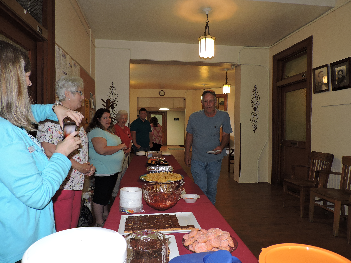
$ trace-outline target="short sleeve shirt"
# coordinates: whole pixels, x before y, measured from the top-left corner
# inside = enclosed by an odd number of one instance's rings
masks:
[[[107,143],[107,146],[117,146],[122,143],[121,139],[116,135],[104,130],[99,128],[95,128],[88,133],[89,143],[89,161],[96,167],[96,172],[95,176],[107,175],[111,175],[122,171],[122,162],[124,158],[124,151],[120,150],[110,155],[102,155],[96,152],[91,140],[96,137],[100,137],[105,139]]]
[[[39,125],[37,135],[38,142],[45,142],[50,143],[56,145],[64,139],[62,127],[59,124],[55,122],[48,121]],[[84,174],[75,169],[72,168],[69,173],[69,174],[63,182],[60,187],[60,189],[69,190],[82,190],[84,181]],[[74,160],[82,164],[88,162],[88,141],[87,134],[82,126],[79,130],[79,135],[82,142],[82,146],[73,157]]]
[[[220,130],[222,126],[223,132],[229,134],[232,132],[232,127],[231,129],[229,114],[224,111],[217,110],[215,116],[211,117],[206,116],[203,110],[201,110],[190,115],[186,131],[193,135],[192,150],[192,159],[204,162],[210,162],[219,160],[223,158],[226,154],[225,150],[222,151],[222,153],[217,155],[209,154],[206,152],[213,150],[218,146],[220,146]]]
[[[150,140],[149,133],[153,132],[151,130],[150,122],[146,120],[144,121],[143,121],[139,118],[132,122],[130,130],[136,132],[136,141],[141,147],[145,148],[149,147]]]

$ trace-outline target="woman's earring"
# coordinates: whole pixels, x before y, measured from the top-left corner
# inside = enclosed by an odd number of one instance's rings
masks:
[[[70,101],[70,97],[68,100]]]

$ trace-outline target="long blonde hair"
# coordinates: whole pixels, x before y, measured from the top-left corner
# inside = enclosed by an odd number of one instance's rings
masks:
[[[0,116],[7,120],[16,126],[25,128],[27,130],[34,130],[33,123],[35,121],[31,110],[30,99],[28,93],[25,74],[30,71],[30,63],[27,54],[11,44],[0,40]]]

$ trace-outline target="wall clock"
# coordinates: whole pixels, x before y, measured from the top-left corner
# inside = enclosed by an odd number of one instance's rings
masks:
[[[160,90],[159,93],[160,96],[165,96],[165,91],[164,90]]]

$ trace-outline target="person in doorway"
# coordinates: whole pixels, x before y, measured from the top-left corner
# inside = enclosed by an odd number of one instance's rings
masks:
[[[128,120],[128,112],[124,110],[119,110],[116,116],[117,123],[114,126],[114,132],[122,141],[127,147],[128,148],[124,150],[124,157],[122,167],[122,171],[118,177],[117,182],[114,188],[112,193],[112,197],[116,197],[118,193],[119,189],[120,182],[124,175],[128,167],[130,158],[130,154],[132,145],[132,140],[131,133],[129,128],[126,124]]]
[[[214,91],[210,90],[205,90],[202,95],[202,101],[203,109],[190,115],[186,130],[187,132],[186,137],[184,161],[187,166],[191,166],[191,171],[194,181],[214,205],[216,201],[217,185],[220,174],[222,161],[223,158],[226,154],[225,148],[229,142],[229,137],[232,130],[229,115],[227,112],[218,110],[216,108],[216,95]],[[222,127],[222,138],[220,138],[220,133]],[[192,155],[190,155],[190,150],[192,147]]]
[[[83,185],[85,176],[91,176],[95,171],[95,167],[88,162],[88,138],[82,125],[79,129],[79,137],[82,142],[82,147],[73,154],[70,158],[72,165],[70,172],[53,198],[54,206],[54,211],[56,231],[61,231],[63,230],[77,227],[80,213]],[[80,108],[84,99],[84,87],[83,80],[79,77],[74,77],[65,75],[58,80],[56,84],[56,94],[59,101],[56,103],[74,111]],[[47,121],[39,124],[37,138],[43,147],[47,156],[50,158],[55,151],[57,146],[64,138],[63,130],[57,122],[51,121]]]
[[[101,107],[96,112],[92,120],[87,129],[89,142],[89,161],[96,167],[95,180],[95,184],[93,200],[93,209],[96,221],[95,227],[103,227],[105,221],[108,215],[108,204],[119,174],[122,170],[122,164],[124,157],[124,151],[127,147],[118,136],[114,134],[111,128],[111,120],[110,111]]]
[[[0,246],[0,262],[11,263],[20,262],[25,251],[38,240],[55,232],[52,198],[67,175],[71,167],[71,162],[67,157],[70,153],[78,148],[81,141],[76,132],[68,136],[58,146],[49,160],[45,154],[39,142],[29,133],[35,130],[34,123],[48,119],[58,121],[62,125],[64,117],[69,117],[75,121],[78,126],[84,115],[59,105],[31,105],[28,93],[28,89],[32,84],[30,80],[30,60],[25,52],[11,44],[0,40],[0,132],[1,136],[0,147],[0,232],[1,239]]]
[[[150,119],[150,120],[152,132],[152,141],[153,145],[151,149],[149,150],[154,151],[160,151],[162,144],[162,127],[158,122],[157,116],[156,118],[155,116]]]
[[[147,119],[146,121],[147,114],[147,110],[145,108],[141,108],[139,111],[139,118],[138,118],[131,123],[131,129],[130,127],[133,143],[133,150],[134,152],[143,151],[149,151],[152,146],[152,132],[151,128],[150,123]]]

